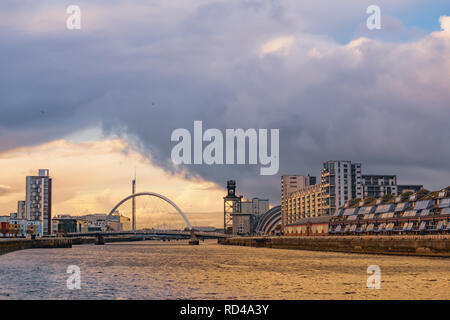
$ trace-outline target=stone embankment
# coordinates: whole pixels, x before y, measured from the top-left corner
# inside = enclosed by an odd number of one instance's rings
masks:
[[[338,237],[332,236],[310,237],[232,237],[218,240],[218,244],[267,248],[324,251],[371,254],[406,255],[417,256],[440,257],[450,257],[450,235],[414,236],[346,236]]]
[[[72,239],[52,238],[49,239],[37,239],[33,240],[29,239],[0,239],[0,255],[8,253],[14,251],[27,249],[38,248],[72,248]]]

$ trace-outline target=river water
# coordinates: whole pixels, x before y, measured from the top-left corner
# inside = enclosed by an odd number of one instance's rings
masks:
[[[450,259],[336,253],[227,246],[222,246],[213,241],[201,242],[200,246],[190,246],[185,242],[159,242],[145,241],[137,242],[108,244],[103,246],[87,245],[74,246],[70,249],[37,249],[18,251],[0,256],[0,299],[450,299]],[[371,265],[378,265],[381,271],[381,289],[367,289],[366,282],[369,276],[366,269]],[[76,265],[80,267],[81,289],[67,289],[67,279],[71,276],[67,272],[68,265]]]

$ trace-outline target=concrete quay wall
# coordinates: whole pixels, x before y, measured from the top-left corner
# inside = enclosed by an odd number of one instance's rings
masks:
[[[56,238],[54,239],[37,239],[33,240],[27,239],[0,239],[0,255],[19,250],[29,249],[36,248],[72,248],[72,243],[71,239],[66,239]]]
[[[311,237],[234,237],[218,240],[218,244],[268,248],[285,249],[340,252],[367,254],[409,255],[414,256],[441,257],[450,257],[450,236],[444,235],[438,235],[434,236],[353,236],[335,237],[331,236]]]

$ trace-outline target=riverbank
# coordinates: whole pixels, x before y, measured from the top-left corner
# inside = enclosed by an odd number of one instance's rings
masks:
[[[0,255],[19,250],[38,248],[70,248],[74,245],[99,244],[98,243],[99,238],[92,236],[84,236],[86,237],[63,238],[44,238],[32,240],[28,239],[0,239]],[[128,242],[154,240],[154,236],[138,236],[134,235],[132,236],[125,236],[103,237],[101,238],[103,243]],[[156,239],[160,241],[178,241],[178,239]]]
[[[72,248],[72,239],[53,238],[51,239],[37,239],[33,240],[29,239],[0,239],[0,255],[19,250],[38,248]]]
[[[450,257],[450,236],[446,235],[438,235],[434,236],[364,236],[358,237],[354,236],[332,237],[334,236],[311,237],[235,237],[224,239],[219,239],[218,243],[224,245],[246,246],[251,247],[304,250],[370,254],[402,255],[409,256],[444,257]]]

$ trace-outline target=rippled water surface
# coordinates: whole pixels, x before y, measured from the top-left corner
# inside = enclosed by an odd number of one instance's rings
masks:
[[[0,256],[0,299],[414,299],[450,299],[450,259],[368,255],[226,246],[217,245],[215,241],[204,242],[199,246],[190,246],[183,242],[168,243],[145,241],[147,242],[118,243],[101,246],[90,245],[76,246],[70,249],[36,249],[19,251]],[[370,290],[365,286],[368,276],[366,272],[368,265],[378,265],[381,269],[381,288]],[[78,265],[81,270],[81,290],[68,290],[66,283],[69,276],[66,272],[69,265]]]

